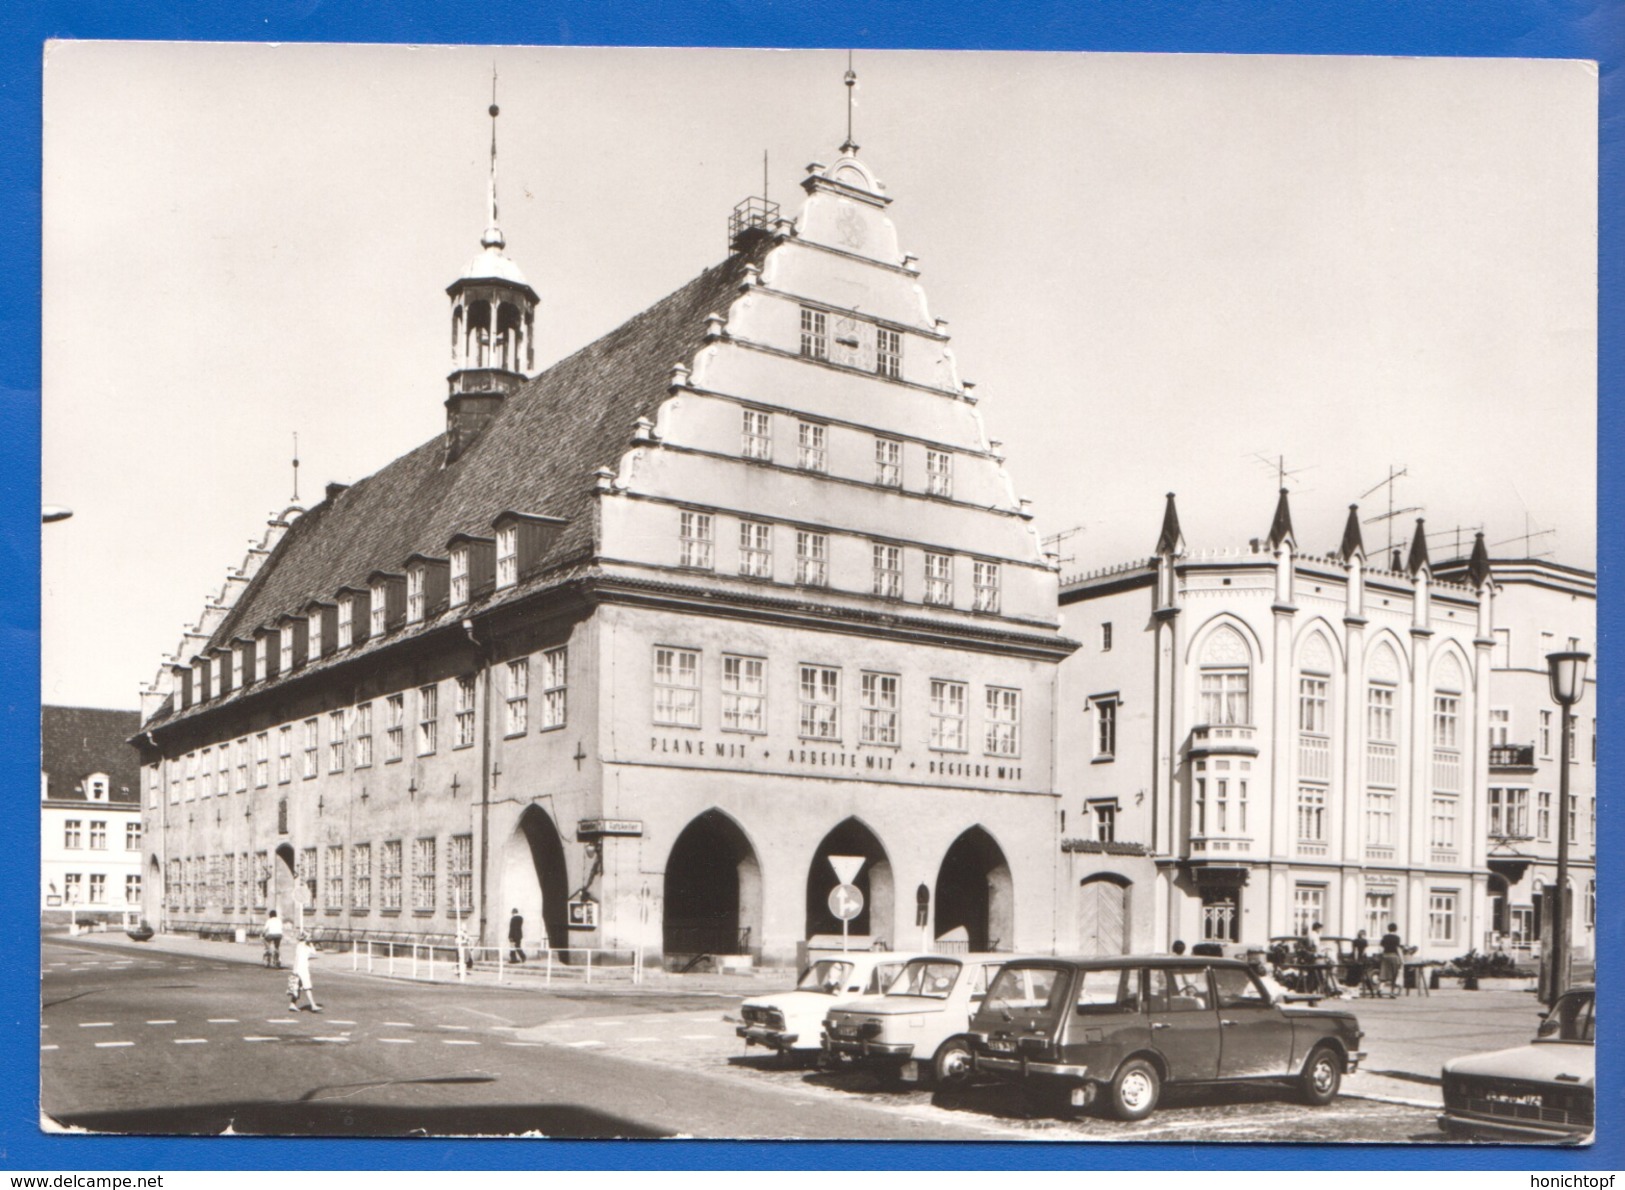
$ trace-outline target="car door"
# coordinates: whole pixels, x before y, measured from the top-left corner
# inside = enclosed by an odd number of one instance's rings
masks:
[[[1164,1057],[1171,1079],[1177,1081],[1208,1081],[1218,1077],[1221,1046],[1217,1013],[1214,1008],[1205,967],[1199,966],[1150,967],[1147,971],[1147,1002],[1151,1043]]]
[[[1278,1077],[1289,1073],[1292,1059],[1292,1024],[1272,1001],[1252,972],[1243,967],[1213,967],[1211,972],[1220,1028],[1220,1077],[1226,1079]]]
[[[1149,1020],[1145,1011],[1140,969],[1132,967],[1084,968],[1078,972],[1074,988],[1071,1017],[1066,1026],[1060,1058],[1064,1063],[1089,1067],[1091,1071],[1112,1072],[1124,1056],[1144,1047],[1150,1035]]]

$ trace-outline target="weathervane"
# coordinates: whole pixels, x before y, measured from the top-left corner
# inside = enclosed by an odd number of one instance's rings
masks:
[[[847,89],[847,129],[845,142],[840,147],[842,153],[855,154],[859,147],[853,138],[853,120],[854,94],[857,77],[852,65],[852,50],[848,52],[848,66],[844,76],[844,83]]]
[[[497,185],[496,181],[497,163],[497,119],[500,110],[496,101],[497,91],[497,69],[493,61],[492,80],[492,99],[488,109],[491,120],[490,166],[488,188],[489,224],[482,241],[483,246],[500,248],[504,246],[504,240],[498,224]]]
[[[293,485],[292,502],[297,503],[299,499],[298,482],[298,469],[300,464],[298,454],[298,433],[293,432],[293,454],[292,463]]]

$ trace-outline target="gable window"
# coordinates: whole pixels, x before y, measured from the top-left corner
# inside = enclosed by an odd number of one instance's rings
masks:
[[[900,488],[903,482],[902,467],[902,442],[884,438],[877,438],[875,442],[876,484],[883,487]]]
[[[699,651],[658,646],[654,651],[654,722],[659,725],[698,727],[700,723],[699,696],[700,692]]]
[[[340,598],[338,605],[336,635],[338,648],[349,648],[353,642],[353,631],[354,599],[347,595]]]
[[[467,546],[461,546],[451,550],[449,575],[450,591],[450,602],[452,606],[459,606],[468,602],[470,597],[469,584],[469,550]]]
[[[742,453],[745,458],[763,461],[770,460],[772,456],[771,415],[764,411],[745,409],[742,416]]]
[[[348,741],[346,726],[346,712],[342,710],[329,711],[329,740],[328,744],[330,773],[344,772]]]
[[[796,535],[796,582],[803,585],[824,586],[828,584],[827,565],[828,539],[827,534],[799,531]]]
[[[1020,731],[1020,690],[988,687],[986,691],[985,722],[985,751],[988,755],[1012,757],[1019,755]]]
[[[973,611],[996,613],[1000,610],[1000,565],[995,562],[977,560],[973,564]]]
[[[402,760],[404,748],[404,694],[393,694],[386,699],[386,747],[385,756],[386,762]]]
[[[407,571],[407,622],[418,623],[423,620],[425,608],[425,592],[426,570],[421,566],[416,566]]]
[[[799,734],[801,738],[819,740],[840,740],[840,669],[833,667],[803,664],[800,668],[799,693]]]
[[[827,472],[827,427],[817,423],[800,422],[798,430],[798,465],[801,469],[821,473]]]
[[[860,741],[866,744],[897,746],[899,742],[899,675],[869,672],[863,672],[861,676],[862,717],[860,731]]]
[[[744,520],[740,527],[740,574],[749,577],[772,578],[771,525]]]
[[[283,725],[278,730],[278,784],[288,784],[292,779],[293,729],[291,725]]]
[[[548,730],[563,727],[566,723],[567,707],[568,650],[565,645],[542,652],[542,697],[540,730]]]
[[[267,732],[260,732],[255,737],[254,745],[255,767],[255,788],[266,788],[269,783],[269,736]]]
[[[722,661],[722,730],[760,734],[765,730],[765,660],[761,658],[724,654]]]
[[[903,596],[902,551],[900,546],[881,543],[872,543],[873,569],[873,593],[878,596],[899,599]]]
[[[713,564],[713,519],[711,514],[685,510],[680,513],[681,566],[705,569],[711,569]]]
[[[930,683],[930,748],[944,751],[965,751],[967,747],[966,714],[967,706],[967,684],[962,682],[934,679]]]
[[[318,718],[310,718],[303,722],[303,778],[308,779],[318,776],[319,722]]]
[[[800,354],[805,357],[822,360],[828,358],[827,319],[826,312],[803,306],[800,311]]]
[[[506,735],[511,736],[524,734],[528,729],[528,690],[529,668],[528,658],[507,662],[506,723]]]
[[[943,554],[926,553],[925,558],[925,581],[924,602],[931,605],[952,606],[952,556]]]
[[[518,575],[518,526],[510,524],[500,529],[497,534],[496,559],[496,575],[495,584],[498,589],[508,588],[516,584]]]
[[[1115,758],[1118,701],[1114,698],[1091,699],[1096,714],[1094,759],[1107,760]]]
[[[437,748],[438,714],[438,685],[426,685],[418,689],[419,717],[417,739],[417,752],[419,756],[434,754]]]
[[[373,703],[369,701],[357,706],[355,728],[355,768],[371,767],[373,761]]]
[[[901,377],[901,363],[902,341],[900,332],[881,327],[877,329],[876,345],[877,349],[876,364],[877,373],[884,377],[896,379]]]
[[[926,459],[927,493],[935,496],[948,497],[952,495],[952,455],[945,451],[927,450]]]
[[[455,748],[471,747],[475,741],[475,680],[473,676],[461,676],[456,679],[454,689],[454,706]]]

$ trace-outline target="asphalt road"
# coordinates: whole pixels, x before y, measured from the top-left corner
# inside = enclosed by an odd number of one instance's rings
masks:
[[[343,960],[331,958],[314,969],[322,1015],[286,1011],[286,971],[156,951],[48,940],[42,946],[41,1104],[50,1121],[94,1131],[153,1134],[368,1135],[527,1135],[582,1138],[769,1137],[930,1140],[1292,1141],[1442,1139],[1425,1108],[1344,1098],[1325,1109],[1307,1110],[1282,1091],[1261,1087],[1169,1094],[1153,1118],[1132,1126],[1091,1116],[1064,1120],[1009,1088],[993,1085],[934,1095],[896,1090],[857,1072],[820,1073],[743,1055],[721,1015],[738,1007],[736,998],[662,991],[465,987],[386,980],[351,974]]]

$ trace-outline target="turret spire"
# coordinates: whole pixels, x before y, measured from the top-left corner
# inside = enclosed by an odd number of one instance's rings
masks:
[[[1278,501],[1269,535],[1269,541],[1272,548],[1279,547],[1283,541],[1292,541],[1295,547],[1295,536],[1292,525],[1289,504],[1289,495],[1287,487],[1280,487]]]
[[[1184,552],[1184,541],[1180,526],[1173,492],[1167,493],[1164,520],[1154,553],[1160,556],[1176,556]]]
[[[847,70],[844,75],[844,84],[847,90],[847,123],[846,138],[839,150],[844,154],[856,154],[859,148],[853,137],[853,111],[855,103],[855,88],[857,77],[853,68],[853,53],[849,49]]]
[[[1339,552],[1343,560],[1347,562],[1357,554],[1364,558],[1365,551],[1357,504],[1351,504]]]
[[[1473,549],[1469,560],[1467,574],[1474,588],[1482,588],[1491,575],[1490,560],[1482,531],[1476,533]]]
[[[1419,571],[1426,567],[1431,573],[1431,565],[1428,554],[1424,519],[1420,517],[1416,519],[1416,527],[1411,541],[1406,571],[1414,578]]]
[[[500,110],[496,101],[497,71],[493,63],[492,84],[492,100],[488,110],[491,120],[490,164],[488,190],[488,225],[480,240],[483,247],[502,249],[506,244],[498,222],[497,185],[497,120]]]

